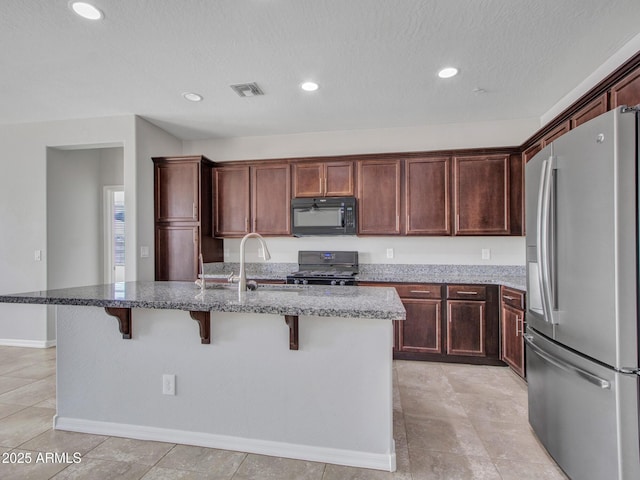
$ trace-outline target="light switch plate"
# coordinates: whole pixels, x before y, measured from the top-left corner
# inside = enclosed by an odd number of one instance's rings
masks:
[[[148,246],[141,246],[140,249],[140,257],[143,258],[148,258],[149,256],[150,251]]]

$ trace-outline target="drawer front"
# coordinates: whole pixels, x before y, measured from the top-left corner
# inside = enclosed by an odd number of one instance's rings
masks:
[[[512,289],[507,287],[501,287],[501,300],[504,305],[508,305],[519,310],[525,310],[525,293],[519,290]]]
[[[395,286],[399,296],[402,298],[413,298],[436,299],[440,299],[442,295],[441,292],[441,285],[435,284],[404,284]]]
[[[486,300],[486,287],[482,285],[447,285],[447,299],[481,300]]]

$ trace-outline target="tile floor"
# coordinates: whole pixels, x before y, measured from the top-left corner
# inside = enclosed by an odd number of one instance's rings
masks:
[[[464,480],[468,479],[499,480],[562,480],[566,478],[535,439],[527,423],[526,385],[506,368],[402,361],[395,361],[394,414],[398,471],[392,473],[189,446],[56,431],[51,428],[55,407],[55,349],[40,350],[0,346],[0,480],[131,479],[158,480],[162,479],[269,480]],[[49,459],[37,456],[44,453],[69,453],[69,462],[63,457]],[[1,463],[15,459],[27,459],[30,454],[31,464]],[[72,463],[74,452],[79,452],[81,462]]]

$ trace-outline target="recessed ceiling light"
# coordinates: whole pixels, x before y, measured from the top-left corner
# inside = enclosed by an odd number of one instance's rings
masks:
[[[458,69],[454,67],[448,67],[443,69],[438,72],[438,76],[441,78],[450,78],[454,76],[458,73]]]
[[[88,3],[84,2],[71,2],[70,5],[73,11],[78,15],[86,19],[93,20],[98,20],[103,18],[103,14],[101,10],[94,6]]]
[[[311,92],[312,91],[316,91],[319,87],[318,83],[308,81],[310,82],[305,82],[300,85],[300,88],[305,91]]]
[[[192,92],[186,92],[182,94],[185,99],[192,102],[199,102],[203,100],[203,99],[202,95]]]

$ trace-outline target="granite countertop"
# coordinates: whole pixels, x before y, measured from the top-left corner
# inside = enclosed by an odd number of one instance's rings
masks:
[[[362,282],[413,283],[472,284],[487,284],[502,285],[526,292],[526,271],[525,266],[519,265],[445,265],[373,264],[360,264],[356,280]],[[247,264],[247,274],[249,278],[265,280],[285,280],[288,274],[298,270],[298,265],[294,263],[260,262]],[[230,273],[238,271],[239,267],[237,263],[215,263],[205,265],[206,278],[224,280]]]
[[[193,282],[165,282],[139,281],[15,294],[0,296],[0,303],[14,303],[136,308],[171,309],[193,311],[210,311],[288,315],[297,315],[398,320],[406,319],[406,312],[394,288],[329,286],[264,286],[255,291],[249,291],[239,294],[237,288],[220,287],[207,287],[203,293]]]

